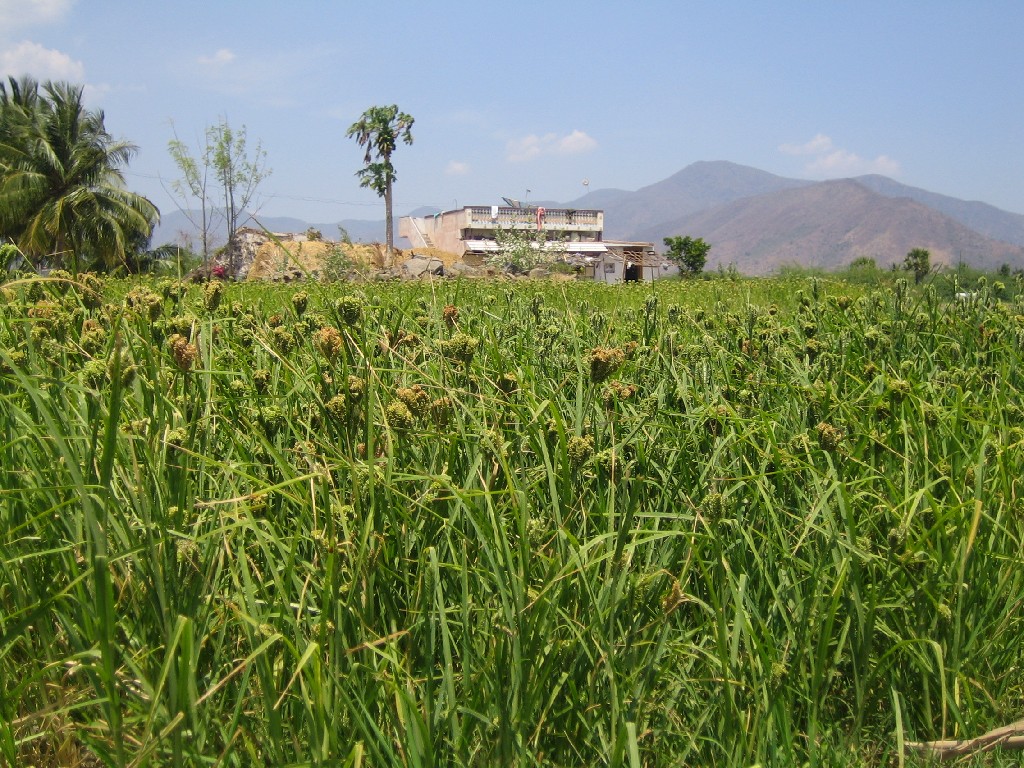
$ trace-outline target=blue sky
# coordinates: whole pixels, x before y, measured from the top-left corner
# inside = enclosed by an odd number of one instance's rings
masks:
[[[330,2],[78,0],[0,0],[0,73],[84,83],[90,106],[104,109],[108,131],[140,146],[127,176],[130,187],[150,197],[166,213],[175,208],[164,187],[178,174],[165,149],[173,133],[196,146],[205,128],[223,117],[263,145],[273,174],[262,184],[262,212],[321,222],[383,218],[383,203],[357,183],[363,153],[344,133],[368,106],[394,103],[415,118],[414,144],[397,149],[396,214],[426,205],[442,207],[500,202],[500,196],[569,201],[589,190],[611,187],[633,190],[660,180],[698,160],[729,160],[786,176],[818,179],[879,172],[907,184],[1024,213],[1024,3],[1019,0],[857,0],[686,2],[559,1]]]

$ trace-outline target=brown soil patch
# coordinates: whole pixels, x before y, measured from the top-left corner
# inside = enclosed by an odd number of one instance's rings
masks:
[[[282,241],[278,242],[270,241],[261,244],[256,251],[248,275],[249,280],[275,280],[297,272],[306,274],[321,272],[325,258],[333,248],[339,248],[356,270],[380,269],[384,266],[385,245],[380,243],[364,244],[349,244],[319,241]],[[440,259],[447,269],[460,258],[454,254],[433,248],[414,249],[417,256],[428,256]],[[414,254],[412,250],[405,251],[395,248],[394,253],[394,265],[400,265]]]
[[[304,273],[317,272],[322,268],[324,258],[332,244],[319,241],[285,242],[276,243],[271,240],[260,245],[257,250],[247,276],[251,280],[261,279],[265,280],[279,278],[288,273],[299,271]]]

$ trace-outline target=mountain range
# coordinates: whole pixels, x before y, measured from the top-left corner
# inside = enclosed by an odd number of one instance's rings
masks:
[[[265,216],[261,214],[245,214],[240,217],[241,226],[263,228],[275,233],[286,233],[305,232],[311,228],[319,230],[325,239],[339,239],[342,228],[353,242],[382,242],[385,238],[384,220],[343,220],[331,223],[313,223],[292,217]],[[195,223],[201,221],[198,211],[176,210],[163,215],[153,234],[151,241],[153,247],[169,244],[183,245],[198,251],[201,247],[200,240],[201,226]],[[214,223],[209,229],[211,246],[215,248],[224,245],[227,240],[226,218],[216,210],[213,217]]]
[[[817,182],[787,178],[726,161],[697,162],[665,179],[632,192],[619,189],[598,189],[569,202],[536,201],[545,207],[596,208],[605,211],[605,239],[650,241],[660,249],[665,236],[686,235],[704,238],[711,246],[707,268],[731,264],[745,274],[767,274],[789,264],[835,269],[861,257],[873,258],[880,267],[901,262],[908,251],[918,247],[929,249],[933,263],[954,264],[961,262],[989,270],[1004,264],[1024,269],[1024,215],[1004,211],[984,203],[957,199],[906,185],[878,175]],[[353,220],[340,222],[354,241],[380,241],[384,234],[384,221]],[[174,240],[178,232],[190,229],[186,216],[177,211],[165,217],[153,241],[156,245]],[[260,224],[273,231],[304,231],[311,225],[296,219],[259,217]],[[312,224],[327,237],[336,236],[338,224]],[[437,209],[414,210],[410,215],[430,215]]]

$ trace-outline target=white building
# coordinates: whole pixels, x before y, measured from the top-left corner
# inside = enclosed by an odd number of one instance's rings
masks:
[[[399,236],[407,238],[413,247],[434,248],[458,255],[468,263],[481,262],[500,250],[498,232],[529,231],[543,232],[552,249],[564,255],[564,260],[578,268],[587,277],[605,283],[645,281],[677,273],[677,268],[658,256],[652,243],[614,242],[603,240],[604,211],[588,209],[547,209],[541,206],[468,206],[424,217],[402,217],[399,221]]]

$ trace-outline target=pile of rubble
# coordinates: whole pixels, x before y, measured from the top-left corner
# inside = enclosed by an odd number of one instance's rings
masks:
[[[445,277],[505,277],[503,270],[481,263],[468,263],[456,255],[433,248],[421,248],[410,250],[395,249],[391,267],[386,265],[386,247],[381,243],[355,244],[324,240],[314,234],[275,233],[249,228],[241,228],[235,234],[235,259],[231,259],[225,254],[208,268],[197,270],[192,279],[201,280],[216,277],[240,280],[261,280],[279,282],[310,280],[421,280]],[[552,277],[544,269],[535,269],[527,276],[533,278]]]

